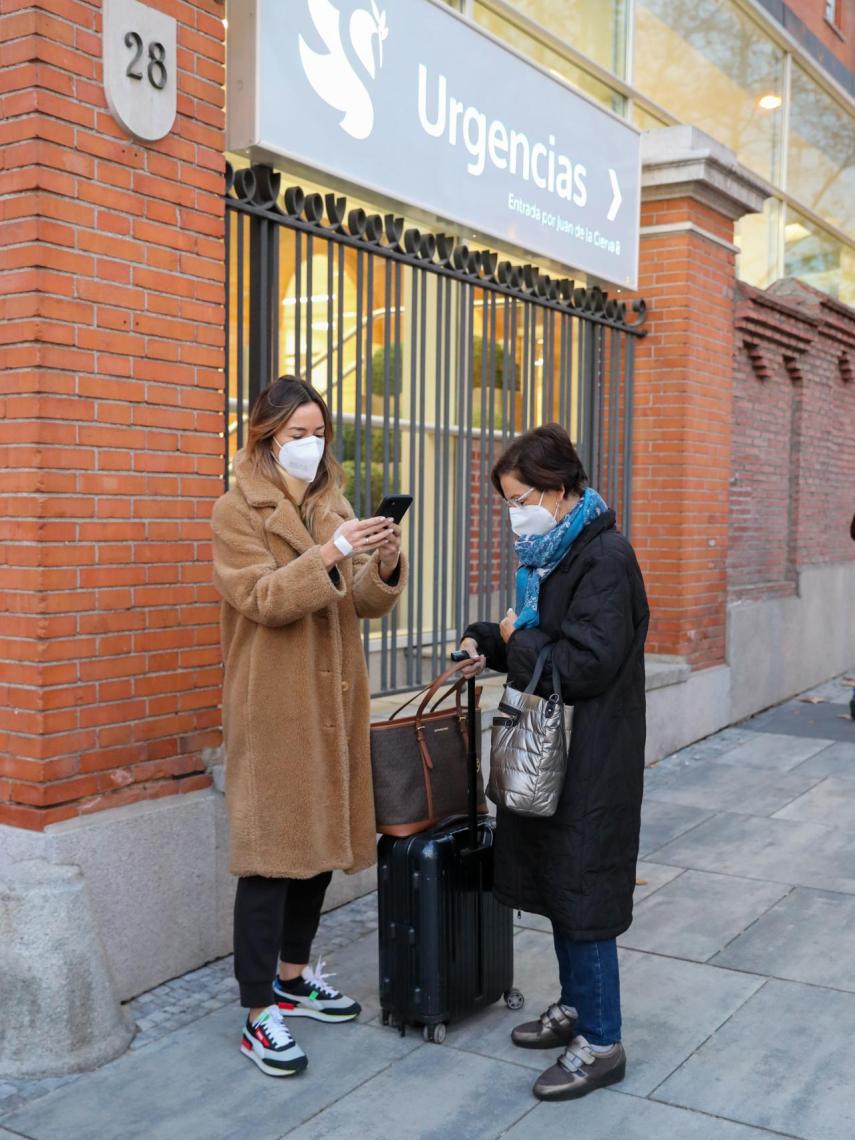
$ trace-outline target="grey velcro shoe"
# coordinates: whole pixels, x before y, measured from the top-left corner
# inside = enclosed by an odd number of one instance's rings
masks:
[[[521,1048],[540,1049],[561,1047],[569,1044],[574,1038],[577,1019],[566,1012],[558,1003],[551,1005],[536,1021],[528,1022],[514,1028],[511,1035],[513,1043]]]
[[[551,1101],[577,1099],[599,1088],[603,1088],[621,1082],[625,1075],[626,1057],[622,1044],[617,1042],[607,1053],[594,1053],[585,1039],[581,1036],[575,1038],[555,1064],[538,1078],[533,1087],[534,1094],[538,1099]]]

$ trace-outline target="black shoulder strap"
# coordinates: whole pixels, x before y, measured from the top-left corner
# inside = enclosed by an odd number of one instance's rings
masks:
[[[539,653],[531,679],[525,690],[526,694],[534,693],[540,681],[544,669],[548,660],[551,660],[554,691],[555,696],[561,697],[561,690],[560,679],[553,655],[554,644],[547,644]]]

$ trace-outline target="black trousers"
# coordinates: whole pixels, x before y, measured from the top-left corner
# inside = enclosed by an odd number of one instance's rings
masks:
[[[249,1008],[265,1007],[273,1002],[272,982],[276,973],[278,960],[294,963],[309,962],[312,943],[316,935],[325,894],[332,877],[332,872],[326,872],[307,880],[251,876],[238,878],[234,914],[234,972],[240,988],[241,1004]]]

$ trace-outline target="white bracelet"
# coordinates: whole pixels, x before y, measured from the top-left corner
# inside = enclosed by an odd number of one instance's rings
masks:
[[[333,539],[334,544],[342,554],[345,557],[349,557],[353,554],[354,548],[352,544],[347,539],[343,534],[337,534]]]

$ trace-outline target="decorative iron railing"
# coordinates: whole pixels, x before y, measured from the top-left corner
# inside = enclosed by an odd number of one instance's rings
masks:
[[[283,187],[279,173],[259,165],[227,171],[227,273],[226,482],[234,453],[243,445],[245,419],[258,390],[283,372],[301,375],[325,393],[336,427],[336,450],[348,473],[348,492],[357,514],[368,515],[388,491],[410,491],[417,501],[405,524],[405,543],[411,567],[411,584],[399,608],[385,621],[365,624],[364,641],[375,693],[417,686],[444,664],[447,649],[472,618],[497,616],[512,601],[513,540],[488,477],[493,464],[511,437],[541,422],[560,421],[573,435],[592,481],[617,511],[624,530],[630,526],[632,379],[635,342],[643,334],[644,302],[629,304],[599,289],[560,279],[445,235],[406,226],[402,217],[350,208],[342,195],[307,193],[297,186]]]

